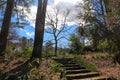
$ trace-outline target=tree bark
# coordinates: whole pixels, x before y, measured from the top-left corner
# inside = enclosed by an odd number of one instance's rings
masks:
[[[14,6],[14,0],[7,0],[7,4],[5,12],[3,21],[1,29],[0,38],[0,55],[5,55],[3,53],[5,50],[6,49],[8,36],[9,30],[11,19],[12,14]]]
[[[38,7],[36,17],[35,30],[35,39],[34,37],[35,41],[34,39],[34,45],[32,54],[31,59],[33,58],[37,58],[41,59],[42,54],[42,50],[43,38],[44,32],[45,20],[45,16],[47,4],[47,0],[38,0]]]
[[[58,46],[58,41],[56,37],[55,42],[55,56],[57,56]]]

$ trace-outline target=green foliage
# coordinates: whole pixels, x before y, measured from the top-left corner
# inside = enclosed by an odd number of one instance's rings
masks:
[[[62,70],[59,64],[55,62],[55,61],[51,59],[49,65],[52,69],[53,73],[60,72]]]
[[[96,55],[95,53],[95,58],[98,59],[105,59],[108,58],[104,55],[99,54],[101,53],[97,53]]]
[[[42,52],[42,57],[51,57],[55,55],[56,54],[52,51],[46,51],[46,50]]]
[[[27,48],[29,49],[23,49],[21,52],[23,58],[29,59],[31,57],[32,51],[34,49],[30,48]]]
[[[84,57],[81,55],[76,55],[74,58],[76,62],[82,66],[83,66],[88,69],[95,71],[97,71],[97,70],[96,66],[90,63],[84,61]]]
[[[84,66],[88,69],[90,69],[94,71],[98,71],[97,70],[96,66],[90,63],[85,63]]]
[[[2,68],[0,68],[0,74],[4,72],[4,69]]]
[[[30,72],[26,74],[26,76],[22,76],[25,77],[27,76],[28,78],[27,80],[45,80],[46,77],[45,74],[40,71],[39,68],[33,68]],[[22,78],[24,79],[26,78]]]
[[[28,64],[29,67],[34,67],[35,65],[36,68],[40,68],[39,67],[41,63],[41,60],[38,58],[33,58],[32,61],[31,60]]]
[[[101,53],[98,52],[96,53],[94,53],[94,58],[97,59],[113,59],[114,57],[114,55],[113,54],[103,53],[99,52]]]
[[[23,56],[22,55],[21,53],[23,52],[20,50],[15,50],[15,53],[14,51],[16,58]]]
[[[74,54],[66,53],[62,54],[62,53],[57,56],[62,57],[69,57],[67,58],[72,57],[74,56]]]
[[[74,57],[75,61],[76,61],[81,65],[85,64],[84,63],[84,60],[82,55],[77,55]]]
[[[114,59],[114,54],[109,54],[105,56],[108,58],[106,59]]]
[[[10,61],[14,59],[15,59],[15,54],[13,50],[11,49],[6,49],[4,52],[5,55],[4,55],[6,59],[8,59]]]
[[[79,37],[74,34],[70,36],[70,46],[69,44],[70,49],[70,53],[74,53],[77,54],[82,53],[83,49],[83,45],[82,42],[81,42]]]
[[[11,49],[6,49],[3,53],[6,55],[11,55],[13,52],[13,50]]]
[[[109,42],[106,40],[104,41],[100,41],[98,45],[98,49],[104,51],[108,51],[109,46]]]
[[[79,24],[81,29],[81,25],[83,29],[82,31],[80,30],[78,32],[83,34],[82,36],[86,35],[85,36],[85,37],[87,36],[92,42],[92,47],[97,50],[98,47],[101,50],[105,51],[109,51],[111,53],[120,53],[120,36],[119,38],[120,32],[120,27],[119,29],[120,25],[119,23],[120,21],[120,3],[119,5],[120,0],[110,0],[112,1],[104,0],[99,0],[101,1],[93,0],[84,0],[84,4],[86,5],[81,6],[80,4],[80,9],[82,6],[83,10],[82,13],[80,10],[80,14],[78,16],[79,19],[83,19],[83,22],[84,20],[86,24],[84,25]],[[104,6],[103,4],[104,2]]]

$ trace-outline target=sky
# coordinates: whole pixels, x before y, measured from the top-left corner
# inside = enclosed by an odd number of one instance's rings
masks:
[[[82,0],[48,0],[47,12],[48,11],[52,11],[54,6],[58,5],[61,6],[59,7],[63,9],[66,8],[71,9],[71,12],[69,16],[67,17],[69,18],[67,24],[69,26],[76,27],[76,21],[79,21],[76,19],[77,11],[75,7],[76,4],[78,4],[78,2],[82,3]],[[35,21],[37,9],[37,0],[34,1],[36,1],[33,6],[30,7],[31,11],[30,13],[26,13],[28,17],[27,19],[26,17],[26,22],[27,20],[30,24],[26,26],[25,27],[24,29],[20,28],[19,31],[18,29],[19,35],[27,37],[29,39],[30,38],[34,38],[35,25]],[[44,41],[49,40],[47,39],[52,39],[53,38],[52,35],[50,35],[46,33],[44,35]],[[66,42],[64,39],[62,42]],[[72,30],[69,32],[74,32]],[[61,16],[63,15],[61,14],[60,14]]]
[[[47,11],[48,12],[52,11],[55,6],[58,5],[61,7],[59,8],[65,9],[63,8],[71,9],[71,12],[68,17],[69,19],[67,21],[67,25],[71,27],[73,27],[72,30],[69,31],[70,35],[72,32],[75,32],[76,25],[78,20],[76,17],[77,13],[77,11],[75,7],[76,4],[77,6],[78,2],[82,3],[82,0],[48,0]],[[35,26],[35,22],[34,22],[36,17],[37,7],[37,0],[34,1],[36,1],[35,4],[36,5],[31,6],[31,13],[30,14],[26,14],[30,17],[27,19],[30,23],[30,25],[25,27],[24,29],[20,29],[20,35],[22,36],[26,36],[28,38],[34,38],[34,33],[35,29],[34,31]],[[53,39],[53,35],[47,34],[49,33],[44,33],[44,42],[46,42],[48,40],[52,40]],[[68,40],[64,39],[63,39],[59,41],[59,45],[62,43],[66,43],[61,47],[68,45]],[[62,16],[61,15],[63,14],[60,14],[61,18]]]
[[[53,11],[54,6],[58,5],[61,7],[59,8],[65,9],[63,8],[71,9],[71,12],[69,16],[68,15],[69,20],[67,21],[67,25],[74,28],[71,28],[73,29],[68,32],[72,32],[70,34],[73,32],[76,32],[74,31],[76,27],[77,22],[76,24],[76,21],[78,21],[76,17],[77,13],[77,11],[75,7],[76,4],[77,6],[78,2],[81,2],[82,4],[82,0],[48,0],[47,12]],[[35,18],[36,14],[35,16],[37,10],[37,6],[35,5],[31,7],[32,14],[29,15],[33,15],[29,18],[33,19],[31,18]],[[53,35],[51,35],[47,33],[45,33],[44,36],[44,41],[51,40],[53,39]],[[30,37],[33,37],[34,35],[34,33],[32,32],[29,33],[29,31],[27,30],[25,31],[23,31],[29,34],[26,34]],[[59,43],[65,43],[67,44],[63,45],[64,46],[68,45],[68,41],[65,39],[61,39],[63,40],[59,41]],[[34,22],[32,22],[30,21],[32,26],[34,27]]]
[[[48,11],[52,11],[52,8],[57,5],[61,6],[61,8],[65,8],[64,7],[72,9],[73,11],[72,11],[70,17],[72,18],[70,19],[74,18],[75,15],[76,17],[76,11],[74,11],[75,9],[74,8],[75,5],[79,3],[77,2],[84,2],[81,0],[48,0],[47,12]],[[36,1],[35,4],[36,5],[31,6],[31,13],[30,14],[26,14],[29,16],[28,21],[32,23],[31,24],[34,28],[35,24],[34,22],[35,20],[37,9],[37,0],[34,1]],[[75,22],[72,22],[68,24],[72,24]],[[72,20],[71,19],[71,21],[72,21]]]

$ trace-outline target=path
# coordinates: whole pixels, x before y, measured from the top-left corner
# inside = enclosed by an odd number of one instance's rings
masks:
[[[111,79],[105,76],[102,76],[98,73],[100,72],[94,72],[85,68],[85,67],[79,65],[75,62],[73,58],[55,58],[53,59],[57,61],[57,62],[61,64],[61,66],[65,71],[66,72],[66,76],[67,80],[111,80]]]

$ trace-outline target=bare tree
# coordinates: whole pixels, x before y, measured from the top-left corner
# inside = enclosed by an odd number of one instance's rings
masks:
[[[70,9],[65,8],[67,9],[63,8],[65,9],[58,7],[60,6],[55,6],[52,11],[47,12],[47,18],[46,23],[48,27],[47,27],[45,31],[47,31],[45,32],[53,35],[53,38],[55,46],[54,53],[55,51],[55,56],[57,56],[58,45],[58,41],[63,38],[65,38],[65,34],[62,33],[65,33],[68,29],[67,27],[66,29],[66,24],[68,16],[70,13]]]
[[[45,19],[45,15],[46,11],[47,3],[48,0],[38,0],[38,7],[36,17],[35,30],[35,38],[34,43],[33,50],[32,54],[31,59],[33,58],[37,58],[41,59],[42,51],[43,38],[44,32]]]

